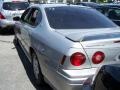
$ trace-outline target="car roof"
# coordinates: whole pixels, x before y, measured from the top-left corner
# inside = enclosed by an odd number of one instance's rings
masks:
[[[45,8],[50,7],[61,7],[66,6],[79,7],[84,7],[89,8],[91,7],[81,6],[70,4],[34,4],[32,5],[31,6],[31,7],[35,6],[36,7],[41,7]]]

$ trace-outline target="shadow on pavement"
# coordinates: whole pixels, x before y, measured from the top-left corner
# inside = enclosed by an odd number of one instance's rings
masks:
[[[33,74],[32,67],[32,66],[27,57],[23,51],[20,45],[15,45],[14,43],[15,46],[21,61],[24,67],[29,78],[29,79],[33,85],[36,89],[37,90],[52,90],[50,86],[47,84],[46,84],[43,86],[39,86],[35,84],[35,78]]]
[[[13,27],[9,27],[2,29],[0,27],[0,35],[13,35],[14,34],[14,30]]]

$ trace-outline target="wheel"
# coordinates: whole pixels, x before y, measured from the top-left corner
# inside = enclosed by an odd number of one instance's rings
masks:
[[[34,53],[32,53],[32,63],[33,71],[35,79],[37,85],[44,85],[45,84],[44,79],[44,78],[41,71],[39,62],[38,61],[37,55]]]

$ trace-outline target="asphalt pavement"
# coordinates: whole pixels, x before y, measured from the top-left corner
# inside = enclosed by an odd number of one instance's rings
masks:
[[[35,81],[33,73],[30,62],[28,60],[21,48],[20,46],[15,46],[13,42],[14,36],[15,35],[0,35],[0,90],[52,90],[47,84],[44,86],[37,86],[35,83]]]

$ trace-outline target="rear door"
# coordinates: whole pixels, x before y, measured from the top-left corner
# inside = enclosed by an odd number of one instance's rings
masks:
[[[41,14],[40,10],[36,8],[32,8],[27,19],[28,19],[28,23],[24,25],[22,32],[22,33],[24,40],[23,41],[26,49],[29,53],[29,48],[31,45],[31,41],[32,43],[31,38],[32,33],[36,31],[36,28],[40,21],[41,21],[39,16],[42,16],[39,14]],[[34,37],[33,36],[33,38],[34,38]]]
[[[25,29],[24,31],[25,28],[24,28],[27,24],[28,26],[28,21],[29,13],[31,9],[29,8],[22,14],[20,22],[21,23],[17,22],[16,21],[16,25],[15,32],[17,36],[21,42],[23,46],[25,45],[24,40],[24,33]]]

